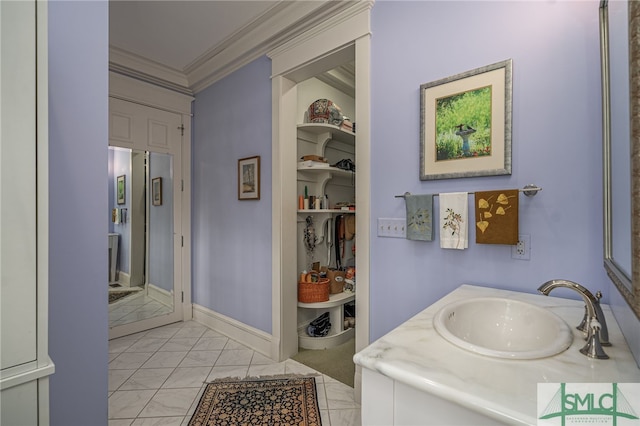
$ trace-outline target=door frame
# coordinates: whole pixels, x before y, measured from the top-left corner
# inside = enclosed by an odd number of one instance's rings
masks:
[[[360,2],[269,53],[272,63],[272,255],[272,358],[280,362],[298,352],[297,320],[297,279],[296,262],[289,261],[296,258],[296,233],[286,232],[296,220],[296,150],[290,147],[296,147],[297,83],[319,74],[343,62],[345,50],[355,48],[356,76],[355,120],[358,124],[356,138],[356,194],[358,253],[356,257],[357,279],[356,301],[358,321],[356,329],[356,352],[369,345],[369,282],[370,260],[370,119],[370,12],[373,2]],[[361,383],[361,368],[356,368],[355,385],[356,397],[359,401]]]
[[[109,94],[110,98],[122,100],[173,113],[180,115],[183,129],[180,151],[181,158],[180,163],[175,165],[177,170],[181,169],[180,176],[175,177],[182,180],[178,183],[181,189],[179,198],[174,199],[174,203],[180,203],[175,207],[179,210],[180,218],[181,235],[176,236],[180,239],[180,264],[179,284],[180,292],[174,295],[175,306],[179,308],[180,314],[178,321],[186,321],[192,319],[191,287],[191,158],[192,140],[191,136],[192,118],[192,107],[193,97],[166,89],[109,71]],[[112,328],[109,332],[109,339],[111,339],[157,327],[164,324],[158,321],[163,317],[158,317],[139,321]]]

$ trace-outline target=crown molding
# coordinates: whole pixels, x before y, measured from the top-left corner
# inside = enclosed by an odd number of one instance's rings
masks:
[[[339,67],[320,74],[316,76],[317,79],[334,88],[352,97],[355,97],[355,67],[353,63],[348,65],[340,66]]]
[[[317,1],[281,1],[254,20],[192,62],[183,70],[177,70],[135,54],[116,47],[110,47],[109,70],[133,78],[185,94],[192,95],[202,90],[254,60],[303,35],[316,27],[329,28],[328,22],[332,22],[345,12],[349,18],[353,13],[354,4],[359,11],[364,5],[370,7],[370,0],[319,0]],[[316,35],[317,31],[310,31]]]
[[[340,14],[345,10],[360,2],[351,0],[322,0],[320,1],[285,1],[279,3],[257,19],[234,34],[222,43],[199,58],[190,65],[185,72],[194,93],[198,92],[275,48],[292,40],[314,27]]]
[[[347,47],[351,45],[355,49],[353,42],[371,34],[370,21],[370,11],[374,4],[373,0],[350,1],[348,7],[313,26],[299,36],[279,45],[267,54],[272,60],[272,77],[278,75],[285,75],[295,81],[301,81],[313,75],[307,75],[311,70],[315,76],[335,68],[335,66],[345,62],[335,63],[336,55],[344,54],[351,55]],[[307,66],[312,62],[316,65],[312,69]],[[327,82],[333,81],[328,78]]]
[[[194,99],[191,95],[180,93],[174,90],[162,87],[157,84],[142,81],[111,71],[109,74],[109,97],[123,100],[167,111],[184,115],[191,115],[191,104]]]
[[[365,11],[371,10],[374,4],[374,0],[355,0],[351,1],[340,1],[343,5],[339,11],[332,13],[328,16],[324,16],[323,19],[318,20],[312,25],[307,26],[306,31],[300,32],[298,37],[294,36],[290,37],[281,43],[275,48],[268,52],[269,57],[276,57],[301,45],[303,45],[309,41],[317,38],[319,34],[328,33],[334,28],[343,23],[348,22]],[[371,33],[368,23],[364,32]],[[359,31],[363,29],[358,28]]]
[[[110,45],[109,52],[109,71],[115,72],[121,74],[140,80],[144,81],[182,93],[190,95],[193,93],[189,85],[185,74],[178,70],[166,66],[138,55]]]

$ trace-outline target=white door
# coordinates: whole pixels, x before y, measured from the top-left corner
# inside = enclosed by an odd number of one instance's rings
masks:
[[[49,377],[54,371],[54,366],[48,356],[48,174],[47,9],[46,2],[26,1],[0,1],[0,276],[0,425],[49,425]]]
[[[36,35],[35,26],[36,2],[0,2],[1,53],[0,86],[1,99],[0,200],[1,245],[0,252],[1,267],[0,328],[2,339],[0,347],[0,359],[4,376],[10,367],[27,369],[37,360],[36,311],[37,284],[36,171]]]
[[[109,158],[110,210],[109,234],[118,238],[117,265],[117,279],[111,282],[109,292],[125,296],[109,304],[110,327],[110,339],[183,320],[182,301],[183,294],[182,269],[189,266],[182,264],[182,175],[181,145],[182,141],[182,115],[118,99],[110,98],[110,153]]]

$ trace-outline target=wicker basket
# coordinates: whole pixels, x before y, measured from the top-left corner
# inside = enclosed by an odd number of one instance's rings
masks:
[[[311,303],[324,302],[329,300],[330,288],[330,281],[328,278],[324,278],[316,282],[309,283],[303,282],[298,282],[298,301],[302,303]]]

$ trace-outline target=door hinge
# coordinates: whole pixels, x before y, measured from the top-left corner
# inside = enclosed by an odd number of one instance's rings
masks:
[[[181,180],[181,190],[183,193],[184,189],[184,180]]]
[[[184,128],[185,130],[184,124],[181,124],[181,126],[177,128],[181,131],[181,136],[184,136]]]
[[[184,292],[181,292],[181,303],[184,303]]]
[[[184,247],[184,236],[181,236],[181,246]]]

